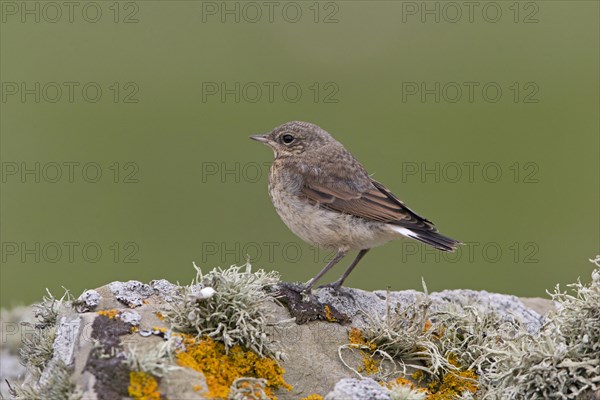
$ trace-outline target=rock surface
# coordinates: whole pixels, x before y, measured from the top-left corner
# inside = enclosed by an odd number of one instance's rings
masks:
[[[72,367],[71,379],[81,389],[84,399],[111,399],[126,398],[129,376],[123,353],[125,349],[133,348],[142,353],[154,351],[164,342],[163,335],[171,326],[156,313],[170,298],[177,286],[163,280],[146,284],[135,281],[111,283],[92,291],[87,291],[75,302],[74,307],[61,311],[57,319],[57,334],[53,346],[53,357],[39,379],[47,379],[47,375],[52,373],[52,365],[61,361]],[[334,322],[318,320],[299,325],[290,316],[290,310],[274,301],[263,305],[269,317],[267,332],[271,341],[276,342],[285,354],[282,365],[286,372],[284,378],[292,386],[293,390],[277,389],[276,396],[282,400],[295,400],[314,394],[319,394],[330,400],[369,398],[387,400],[389,396],[384,388],[372,380],[356,380],[357,376],[339,360],[338,347],[348,343],[348,330],[350,326],[360,327],[369,323],[369,316],[385,315],[387,304],[409,305],[422,298],[424,293],[413,291],[390,292],[380,291],[371,292],[344,288],[340,294],[326,288],[314,292],[316,299],[350,318],[349,324],[343,325]],[[532,333],[540,329],[544,319],[543,314],[553,308],[552,302],[544,299],[524,300],[512,296],[466,290],[450,290],[429,294],[434,308],[452,301],[460,307],[475,306],[495,311],[507,318],[517,318],[523,321]],[[198,388],[206,385],[202,374],[187,368],[177,367],[169,370],[160,382],[160,392],[169,399],[202,398]],[[12,366],[15,361],[7,349],[1,349],[2,379],[6,378],[14,384],[17,374],[24,372]],[[349,355],[348,363],[359,363],[358,356]],[[110,313],[120,315],[113,318]],[[2,395],[7,396],[5,387]]]

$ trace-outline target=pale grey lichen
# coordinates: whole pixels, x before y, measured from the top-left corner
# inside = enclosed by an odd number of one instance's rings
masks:
[[[35,324],[23,323],[24,327],[30,327],[31,331],[28,335],[23,335],[23,343],[19,350],[19,353],[22,363],[34,376],[39,377],[44,369],[52,358],[54,350],[53,346],[57,331],[57,317],[62,308],[70,306],[71,298],[68,291],[59,299],[56,298],[46,289],[47,294],[42,298],[42,302],[33,306],[35,316],[37,320]]]
[[[271,398],[267,394],[265,390],[267,383],[265,379],[245,377],[235,379],[231,385],[227,400],[270,400]]]
[[[161,311],[176,331],[194,334],[199,337],[206,336],[224,343],[227,349],[237,344],[254,351],[262,356],[276,354],[266,332],[267,318],[264,304],[275,299],[263,289],[279,282],[279,274],[275,272],[267,272],[260,270],[253,272],[249,263],[244,266],[232,266],[226,269],[217,268],[205,274],[194,264],[197,273],[194,281],[189,286],[181,286],[171,295],[172,299]]]
[[[425,285],[425,295],[422,300],[404,307],[388,305],[386,315],[366,315],[370,323],[360,327],[367,344],[361,347],[368,349],[373,344],[371,355],[378,358],[379,370],[372,376],[383,382],[398,375],[406,376],[414,369],[421,370],[426,382],[440,382],[445,374],[456,374],[462,371],[473,371],[478,377],[478,389],[474,397],[468,390],[456,394],[455,399],[468,399],[472,398],[498,400],[543,399],[577,400],[593,393],[600,394],[600,256],[594,262],[597,268],[593,271],[591,283],[585,285],[579,281],[569,286],[570,290],[566,292],[557,287],[550,295],[558,308],[545,316],[544,325],[538,329],[532,329],[532,319],[523,320],[491,310],[486,307],[458,305],[451,300],[444,306],[432,308]],[[353,348],[349,344],[340,349]]]
[[[156,293],[155,290],[151,285],[142,283],[141,281],[131,280],[126,282],[122,282],[116,281],[109,284],[108,287],[117,300],[125,304],[130,307],[138,307],[142,305],[145,299]]]
[[[483,377],[484,389],[482,399],[497,399],[548,398],[566,400],[583,398],[583,394],[589,394],[600,389],[600,255],[593,260],[597,267],[592,273],[592,280],[590,284],[583,284],[579,281],[568,286],[571,291],[563,292],[558,285],[550,295],[559,308],[548,315],[548,322],[537,335],[531,335],[521,331],[519,336],[514,340],[506,340],[499,343],[491,343],[489,351],[493,355],[491,364]]]
[[[11,387],[11,395],[14,400],[80,400],[82,397],[82,392],[71,380],[72,368],[59,360],[53,367],[52,373],[48,381],[41,385],[29,384]]]
[[[36,327],[43,328],[56,325],[58,315],[62,308],[63,307],[70,307],[72,302],[72,297],[67,289],[60,299],[55,298],[50,291],[46,288],[46,295],[42,297],[42,302],[34,305],[33,304],[34,314],[37,319]]]
[[[135,345],[128,345],[124,352],[125,359],[124,361],[131,371],[143,372],[159,378],[164,377],[170,370],[181,369],[173,364],[173,360],[175,352],[175,348],[179,345],[176,340],[172,338],[151,347],[146,346],[142,350]]]
[[[385,359],[392,360],[392,364],[381,362],[377,378],[387,380],[398,375],[406,376],[408,369],[421,370],[433,377],[439,377],[450,371],[458,371],[457,367],[448,361],[449,350],[442,346],[439,339],[442,334],[440,330],[442,325],[432,324],[439,312],[431,311],[431,304],[425,284],[423,283],[425,295],[421,300],[403,307],[399,304],[392,306],[388,299],[385,315],[364,315],[370,322],[361,330],[367,343],[376,345],[376,352]],[[387,371],[382,368],[388,366]]]
[[[360,379],[348,378],[344,378],[337,382],[332,392],[327,394],[324,399],[327,400],[363,400],[367,399],[374,400],[390,400],[390,390],[383,386],[373,379],[369,378]]]
[[[30,372],[32,374],[39,377],[46,366],[51,359],[53,354],[53,345],[56,334],[56,326],[48,326],[46,327],[33,329],[29,334],[24,336],[23,340],[23,344],[19,351],[20,358],[22,363]]]
[[[427,393],[415,389],[409,385],[405,384],[397,383],[393,382],[390,386],[390,400],[426,400]]]
[[[70,334],[69,325],[63,317],[59,326],[58,321],[58,315],[72,306],[72,299],[68,291],[59,299],[55,298],[47,289],[47,295],[43,297],[42,302],[33,306],[34,312],[38,322],[31,326],[33,329],[29,335],[24,335],[23,344],[19,350],[21,362],[27,369],[29,373],[28,379],[24,383],[11,386],[11,396],[18,400],[54,399],[59,400],[75,400],[81,398],[81,391],[71,380],[72,367],[65,363],[64,358],[70,358],[71,353],[63,354],[64,336]]]
[[[137,312],[133,310],[123,310],[118,316],[120,320],[133,326],[139,326],[140,323],[142,318],[140,314]]]
[[[73,301],[73,306],[79,313],[88,312],[94,310],[99,304],[101,299],[101,295],[95,290],[85,290],[78,298],[77,300]]]

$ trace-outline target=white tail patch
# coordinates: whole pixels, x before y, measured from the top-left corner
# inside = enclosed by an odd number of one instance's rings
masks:
[[[395,226],[391,228],[393,229],[393,230],[407,237],[413,238],[417,238],[419,236],[410,230],[402,227],[396,226]]]

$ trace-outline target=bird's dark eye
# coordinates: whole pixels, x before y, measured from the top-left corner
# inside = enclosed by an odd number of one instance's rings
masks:
[[[286,134],[282,136],[282,140],[284,144],[289,144],[293,142],[295,137],[289,134]]]

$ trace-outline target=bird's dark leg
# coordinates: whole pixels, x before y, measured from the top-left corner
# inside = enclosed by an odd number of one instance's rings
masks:
[[[315,283],[335,265],[347,254],[347,250],[339,250],[333,259],[315,276],[307,282],[305,287],[303,291],[306,292],[310,292]]]
[[[338,280],[332,283],[320,286],[321,287],[330,287],[334,289],[334,290],[338,290],[346,279],[364,256],[370,249],[361,249],[355,258],[347,269]]]

